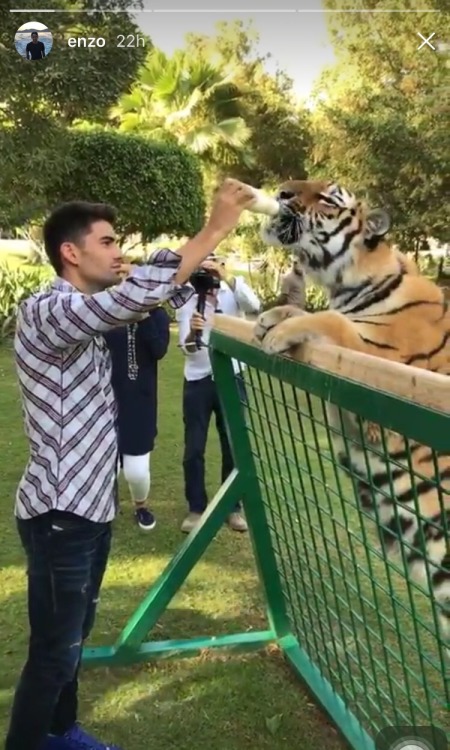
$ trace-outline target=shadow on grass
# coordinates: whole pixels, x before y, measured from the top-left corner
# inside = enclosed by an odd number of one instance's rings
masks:
[[[312,750],[322,747],[332,750],[343,747],[341,740],[323,715],[312,702],[306,690],[284,663],[279,654],[263,652],[233,658],[207,655],[193,660],[165,665],[165,681],[161,686],[159,666],[150,666],[115,675],[118,681],[111,690],[115,697],[115,717],[109,720],[108,695],[102,701],[97,698],[95,710],[88,719],[99,735],[112,739],[128,750],[140,748],[187,748],[230,750],[239,750],[259,748],[291,750],[294,746]]]
[[[149,641],[192,638],[196,637],[222,635],[266,629],[268,626],[263,614],[257,608],[252,612],[246,608],[241,611],[232,613],[226,617],[202,611],[186,601],[186,607],[178,606],[174,599],[144,640]],[[8,690],[15,684],[20,667],[26,656],[28,640],[28,629],[26,596],[25,591],[3,599],[1,604],[0,627],[4,656],[9,668],[0,672],[0,690]],[[94,630],[87,644],[89,646],[112,646],[133,613],[133,608],[129,605],[130,591],[127,587],[109,585],[103,588],[101,602],[98,611]],[[132,593],[140,603],[148,589],[143,588]]]
[[[80,717],[85,725],[105,741],[117,743],[125,750],[165,750],[169,748],[205,750],[251,750],[255,748],[289,750],[295,747],[310,750],[325,747],[329,750],[342,750],[343,744],[337,732],[311,699],[305,687],[286,665],[278,649],[270,647],[259,652],[231,656],[225,652],[217,653],[207,652],[196,658],[173,660],[162,660],[143,665],[111,669],[85,669],[82,673],[80,691]],[[15,680],[6,684],[3,677],[0,687],[4,692],[0,697],[0,712],[6,725]],[[204,631],[213,629],[228,630],[228,621],[210,622],[200,612],[190,612],[197,631],[201,621]],[[173,617],[178,618],[178,611],[173,611]]]
[[[85,668],[82,673],[80,693],[81,703],[80,716],[85,724],[102,738],[119,744],[126,750],[143,750],[148,748],[209,749],[214,746],[223,750],[263,748],[292,750],[294,742],[303,748],[314,750],[318,747],[343,748],[336,732],[311,700],[304,686],[299,682],[285,663],[277,648],[270,646],[263,650],[243,654],[207,651],[196,657],[180,659],[162,659],[144,664],[118,668]],[[0,678],[0,722],[6,729],[14,688],[26,655],[27,639],[24,598],[17,596],[3,603],[1,632],[15,634],[3,644],[7,670],[2,670]],[[213,618],[198,610],[171,608],[163,616],[149,638],[159,640],[238,632],[252,628],[263,628],[266,624],[256,615],[251,623],[247,617]],[[127,592],[119,587],[107,590],[97,621],[95,631],[89,645],[110,643],[114,640],[109,631],[112,617],[117,617],[116,605]]]

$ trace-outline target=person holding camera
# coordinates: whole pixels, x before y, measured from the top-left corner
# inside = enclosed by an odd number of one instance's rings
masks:
[[[179,342],[185,357],[183,393],[184,449],[183,463],[185,495],[189,510],[181,525],[182,533],[188,533],[195,528],[208,504],[205,482],[205,452],[210,421],[214,413],[221,448],[222,460],[222,483],[227,479],[234,466],[223,415],[216,386],[212,377],[212,370],[207,347],[214,314],[220,312],[227,315],[241,317],[248,313],[258,313],[261,307],[259,299],[241,276],[234,277],[227,272],[226,265],[210,257],[199,268],[211,274],[211,283],[204,285],[209,289],[206,293],[204,315],[197,311],[199,294],[195,294],[184,307],[178,310],[176,315],[179,326]],[[247,524],[241,513],[240,502],[228,518],[228,524],[233,531],[247,532]],[[242,366],[233,359],[233,365],[242,400],[246,399],[244,383],[240,376]],[[204,346],[199,349],[196,342],[199,332]]]

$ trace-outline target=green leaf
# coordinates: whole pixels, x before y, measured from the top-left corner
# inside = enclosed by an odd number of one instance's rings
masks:
[[[272,736],[275,736],[278,731],[280,727],[283,716],[282,713],[269,718],[267,716],[265,719],[266,728]]]

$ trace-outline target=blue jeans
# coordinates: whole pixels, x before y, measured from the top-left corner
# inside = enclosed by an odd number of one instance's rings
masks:
[[[207,506],[208,501],[205,484],[205,453],[209,426],[212,415],[214,413],[221,449],[222,465],[221,476],[222,484],[234,468],[234,463],[226,431],[224,419],[215,382],[210,375],[199,380],[191,381],[184,380],[183,389],[184,452],[183,464],[185,488],[185,494],[189,507],[189,511],[195,513],[203,513]],[[241,400],[246,401],[245,384],[239,374],[236,379],[241,398]],[[242,506],[239,502],[234,510],[239,511]]]
[[[77,716],[78,675],[83,643],[93,627],[97,601],[110,550],[111,536],[111,524],[93,522],[66,512],[52,511],[32,519],[17,521],[20,538],[26,554],[28,569],[28,608],[30,631],[28,658],[24,667],[16,690],[5,750],[37,750],[48,734],[62,735],[75,723]]]

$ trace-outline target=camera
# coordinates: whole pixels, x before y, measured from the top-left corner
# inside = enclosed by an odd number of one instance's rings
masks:
[[[203,317],[205,311],[206,299],[208,293],[216,289],[220,289],[220,278],[218,274],[212,271],[200,267],[190,275],[189,281],[198,295],[197,310]],[[206,347],[201,338],[201,334],[198,330],[196,333],[195,341],[197,349],[200,349]]]
[[[220,279],[218,275],[208,270],[201,268],[199,268],[191,275],[189,280],[198,295],[203,295],[213,290],[220,288]]]

